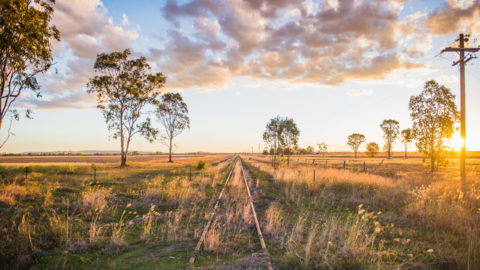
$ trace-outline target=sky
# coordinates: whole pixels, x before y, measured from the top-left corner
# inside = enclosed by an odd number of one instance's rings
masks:
[[[400,121],[400,129],[411,127],[408,105],[410,97],[421,92],[426,81],[433,79],[451,89],[459,103],[459,68],[451,64],[459,58],[455,53],[439,54],[443,48],[454,45],[459,33],[471,33],[469,47],[480,46],[480,0],[323,0],[193,0],[181,1],[137,0],[57,0],[52,22],[60,31],[61,41],[53,44],[53,68],[40,77],[42,98],[37,98],[27,91],[16,101],[15,108],[34,110],[33,119],[22,119],[12,125],[13,135],[0,151],[9,153],[96,150],[119,150],[119,142],[111,137],[100,110],[96,108],[96,96],[86,93],[88,80],[95,75],[93,65],[97,54],[132,48],[133,57],[145,56],[154,72],[162,72],[168,79],[163,91],[180,91],[189,108],[191,128],[175,138],[175,152],[207,151],[212,152],[239,152],[263,149],[262,134],[269,119],[278,115],[293,118],[300,130],[299,147],[325,142],[331,151],[348,151],[347,136],[353,133],[364,133],[368,142],[385,143],[379,125],[385,118]],[[480,151],[480,122],[476,118],[480,113],[480,59],[474,59],[466,66],[467,124],[467,149]],[[131,149],[139,151],[167,151],[167,147],[160,141],[152,143],[138,136],[132,142]],[[6,128],[1,128],[0,138],[6,138]],[[403,147],[398,141],[393,148],[401,151]],[[160,121],[154,120],[155,127],[161,128]]]

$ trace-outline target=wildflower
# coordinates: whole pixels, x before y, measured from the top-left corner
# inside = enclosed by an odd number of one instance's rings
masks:
[[[394,238],[394,241],[399,242],[400,242],[400,239],[398,238]]]
[[[376,227],[374,231],[376,233],[380,232],[381,230],[381,228],[380,227]]]
[[[360,208],[364,207],[363,206],[363,204],[361,204],[357,207]]]
[[[131,203],[128,203],[126,206],[126,208],[129,208],[131,205]]]
[[[408,254],[409,257],[413,257],[413,254]]]
[[[358,213],[360,215],[362,215],[365,211],[365,209],[360,209]]]
[[[433,253],[435,251],[432,249],[428,249],[427,252],[429,253]]]

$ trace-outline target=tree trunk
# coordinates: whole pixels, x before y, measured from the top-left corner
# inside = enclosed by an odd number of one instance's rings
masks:
[[[405,143],[405,159],[407,159],[407,146]]]
[[[358,150],[354,151],[354,158],[357,158],[357,151]]]
[[[388,159],[392,158],[391,157],[391,143],[389,143],[388,146]]]
[[[432,152],[431,161],[431,172],[434,172],[435,168],[435,158],[433,153]]]
[[[172,143],[173,137],[170,137],[169,150],[169,161],[167,162],[173,162],[172,159]]]
[[[121,163],[120,167],[125,167],[126,165],[126,154],[124,153],[122,153],[121,159]]]

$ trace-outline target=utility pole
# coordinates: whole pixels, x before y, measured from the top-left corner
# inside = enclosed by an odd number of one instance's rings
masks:
[[[459,47],[449,47],[442,50],[442,53],[447,52],[455,52],[459,53],[460,58],[451,65],[454,66],[459,64],[460,70],[460,123],[460,131],[462,139],[462,146],[460,152],[460,169],[463,192],[465,196],[467,191],[466,178],[465,168],[466,148],[466,126],[465,117],[466,113],[465,94],[465,64],[477,56],[470,55],[465,59],[465,52],[470,53],[474,53],[480,50],[480,48],[465,48],[465,42],[468,42],[469,38],[469,35],[459,34]]]

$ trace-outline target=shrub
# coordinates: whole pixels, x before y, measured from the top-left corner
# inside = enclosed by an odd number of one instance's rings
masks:
[[[198,170],[202,170],[206,168],[207,166],[206,162],[202,160],[201,160],[197,163],[196,168]]]
[[[377,155],[379,151],[379,147],[377,143],[373,142],[371,142],[366,145],[366,155],[370,157],[373,157]]]

